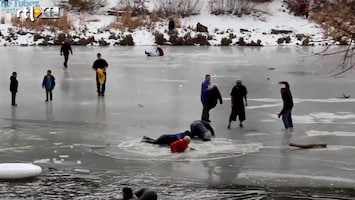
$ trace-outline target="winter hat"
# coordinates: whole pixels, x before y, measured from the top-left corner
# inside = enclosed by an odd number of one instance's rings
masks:
[[[191,140],[190,136],[185,136],[183,139],[187,141],[189,144],[191,141]]]

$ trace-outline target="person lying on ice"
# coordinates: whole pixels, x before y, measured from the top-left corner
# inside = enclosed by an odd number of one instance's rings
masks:
[[[181,153],[186,151],[189,147],[190,141],[191,143],[191,138],[188,136],[183,137],[185,138],[176,141],[170,145],[171,152],[174,153]],[[191,150],[194,150],[192,147]]]
[[[214,130],[210,124],[209,122],[201,120],[194,120],[190,125],[191,134],[191,138],[193,138],[197,137],[202,140],[205,141],[210,141],[212,136],[215,136],[215,134]]]
[[[149,52],[145,51],[145,54],[148,56],[164,56],[164,52],[161,47],[158,46],[155,51]]]
[[[173,134],[168,134],[162,135],[156,139],[151,138],[146,136],[143,137],[142,142],[150,143],[152,144],[165,145],[169,145],[178,140],[182,139],[186,136],[191,136],[191,132],[187,130],[187,131],[181,133]]]

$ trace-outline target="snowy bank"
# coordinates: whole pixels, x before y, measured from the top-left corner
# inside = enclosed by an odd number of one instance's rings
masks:
[[[86,14],[69,13],[68,15],[73,23],[73,30],[68,32],[72,39],[73,44],[82,45],[99,45],[103,46],[110,45],[153,45],[157,44],[166,45],[196,45],[229,46],[233,45],[248,46],[297,45],[305,45],[324,44],[323,31],[320,26],[309,20],[304,18],[294,16],[287,11],[281,0],[276,0],[271,3],[263,4],[262,12],[251,15],[239,17],[235,16],[217,16],[209,14],[207,8],[207,1],[205,1],[200,15],[193,16],[179,19],[181,27],[176,29],[178,36],[171,37],[167,34],[168,30],[168,20],[163,20],[132,30],[120,30],[109,27],[115,21],[117,17],[100,14],[92,15]],[[5,17],[5,24],[0,24],[0,45],[40,45],[61,44],[64,38],[63,32],[49,29],[42,31],[37,31],[29,30],[11,25],[11,18],[15,13],[3,13],[2,16]],[[200,32],[195,29],[198,22],[208,28],[208,32]],[[43,1],[47,7],[53,4]],[[113,1],[109,1],[109,6],[113,5]]]

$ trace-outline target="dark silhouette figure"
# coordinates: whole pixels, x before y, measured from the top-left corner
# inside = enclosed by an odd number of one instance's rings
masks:
[[[16,101],[16,94],[18,90],[18,86],[17,73],[15,72],[13,72],[11,77],[10,78],[10,84],[11,100],[11,105],[13,106],[17,106]]]
[[[232,90],[230,96],[231,94],[231,104],[232,110],[229,118],[228,129],[230,129],[232,120],[233,121],[236,121],[237,117],[238,116],[240,123],[240,127],[243,128],[243,120],[244,122],[246,118],[245,115],[245,106],[247,106],[247,90],[245,86],[243,85],[241,80],[238,80]],[[244,105],[244,101],[245,99],[245,103]]]
[[[61,47],[60,54],[61,56],[64,55],[64,62],[63,64],[66,69],[68,67],[67,64],[69,57],[69,52],[70,52],[72,56],[73,54],[72,49],[68,39],[66,39],[64,43],[63,43]]]
[[[169,20],[168,29],[168,33],[169,35],[173,35],[175,32],[175,22],[171,17]]]
[[[291,115],[292,109],[294,105],[292,95],[290,89],[289,83],[285,81],[282,81],[278,83],[284,85],[284,88],[280,88],[282,89],[280,90],[283,102],[283,107],[280,113],[278,113],[278,114],[279,119],[282,115],[283,124],[284,122],[285,129],[293,128],[292,116]]]

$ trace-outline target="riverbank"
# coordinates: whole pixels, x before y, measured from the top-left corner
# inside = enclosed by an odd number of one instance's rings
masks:
[[[122,17],[112,16],[101,14],[78,14],[73,12],[69,12],[65,14],[66,19],[64,23],[68,23],[68,30],[64,31],[55,28],[35,27],[30,27],[31,22],[24,23],[13,19],[14,13],[8,13],[4,15],[4,24],[0,24],[0,45],[18,45],[23,46],[46,45],[58,45],[62,43],[66,35],[71,36],[73,45],[112,46],[129,46],[172,45],[180,46],[185,45],[230,46],[264,46],[287,45],[302,45],[306,46],[315,45],[324,45],[332,42],[322,37],[324,32],[319,25],[303,17],[298,17],[291,14],[281,0],[276,0],[270,3],[264,3],[255,7],[255,12],[249,15],[244,15],[240,17],[227,15],[219,16],[209,14],[206,1],[202,6],[201,14],[183,18],[175,18],[177,26],[176,31],[177,35],[173,36],[168,36],[168,20],[151,15],[140,17],[133,17],[128,14]],[[201,23],[206,30],[201,30],[196,24]],[[103,8],[103,12],[113,5],[110,0],[111,4]],[[43,4],[54,5],[45,0]],[[124,19],[127,25],[121,24]]]

